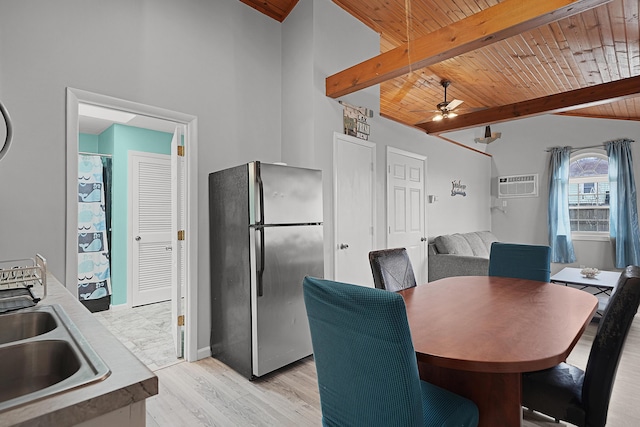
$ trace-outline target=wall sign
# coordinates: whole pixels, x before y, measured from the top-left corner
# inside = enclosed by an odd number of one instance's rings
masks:
[[[466,196],[466,185],[462,185],[461,180],[454,180],[453,182],[452,180],[452,185],[451,196],[454,196],[459,195]]]
[[[344,102],[340,101],[344,108],[343,113],[343,121],[344,133],[364,140],[368,140],[370,132],[370,126],[367,122],[367,117],[373,117],[373,111],[364,107],[355,107]]]

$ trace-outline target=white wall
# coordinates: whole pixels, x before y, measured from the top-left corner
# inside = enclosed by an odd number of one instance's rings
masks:
[[[540,182],[539,197],[531,198],[508,199],[506,213],[493,209],[492,214],[492,229],[499,238],[506,241],[548,245],[547,208],[548,204],[549,154],[545,149],[556,146],[571,146],[576,148],[597,145],[610,140],[626,137],[638,141],[632,145],[633,150],[636,185],[640,184],[640,123],[632,121],[598,119],[551,115],[546,115],[499,124],[502,138],[490,144],[486,151],[493,156],[492,175],[492,190],[494,204],[498,202],[496,177],[503,175],[538,173]],[[614,269],[613,255],[610,242],[573,241],[577,260],[574,266],[584,265],[605,269]],[[552,273],[568,265],[552,264]]]
[[[174,0],[25,0],[0,2],[0,97],[9,110],[14,122],[14,144],[0,167],[0,259],[33,257],[37,251],[48,259],[50,271],[60,278],[64,278],[65,228],[65,87],[73,87],[194,115],[199,118],[199,192],[198,217],[200,236],[198,247],[199,321],[198,348],[209,346],[209,304],[208,172],[252,160],[279,161],[281,145],[281,31],[279,23],[237,1]]]
[[[14,118],[15,143],[0,167],[0,260],[34,256],[37,251],[47,257],[51,273],[64,278],[66,180],[65,143],[65,88],[72,87],[198,116],[199,138],[198,257],[199,315],[198,348],[207,348],[209,341],[209,280],[208,173],[252,160],[277,161],[322,169],[325,177],[325,225],[327,270],[332,272],[333,222],[332,143],[334,131],[342,132],[342,106],[325,95],[324,78],[379,53],[379,36],[328,0],[301,0],[283,25],[235,0],[111,0],[24,0],[0,3],[0,96]],[[349,103],[366,106],[377,111],[371,122],[371,140],[377,143],[378,230],[384,230],[386,222],[385,194],[385,146],[389,145],[428,156],[428,193],[440,195],[440,202],[428,206],[429,235],[489,228],[489,158],[447,143],[416,130],[379,117],[379,90],[376,86],[343,98]],[[452,179],[461,179],[468,187],[469,196],[447,197]],[[385,246],[385,233],[378,233],[379,247]]]
[[[319,168],[315,158],[314,142],[313,65],[314,46],[313,41],[313,2],[305,1],[300,1],[292,11],[282,25],[282,161],[300,167]]]

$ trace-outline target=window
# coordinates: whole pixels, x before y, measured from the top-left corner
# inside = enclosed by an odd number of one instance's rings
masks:
[[[577,237],[599,236],[604,237],[609,235],[609,195],[608,158],[604,153],[590,151],[571,156],[569,176],[569,211],[572,236]]]

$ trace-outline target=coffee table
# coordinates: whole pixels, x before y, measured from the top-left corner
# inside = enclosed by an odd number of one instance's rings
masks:
[[[615,291],[616,286],[620,276],[621,272],[611,271],[601,271],[595,278],[586,278],[580,272],[583,268],[566,267],[551,277],[550,280],[553,283],[564,284],[565,286],[574,285],[578,287],[578,289],[588,291],[597,297],[599,301],[597,314],[601,317],[610,297]]]

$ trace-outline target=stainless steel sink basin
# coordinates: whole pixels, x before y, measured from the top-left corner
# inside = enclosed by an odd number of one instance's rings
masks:
[[[78,371],[80,367],[80,362],[73,349],[68,342],[60,340],[50,340],[45,341],[30,341],[0,348],[0,360],[4,361],[0,365],[0,398],[2,402],[42,390],[66,380]]]
[[[20,312],[3,315],[0,319],[0,345],[33,337],[46,333],[54,329],[58,326],[53,315],[45,311],[30,311],[28,312]]]
[[[0,315],[0,413],[11,408],[105,379],[110,373],[109,369],[95,352],[77,328],[59,305],[41,305],[14,313]]]

